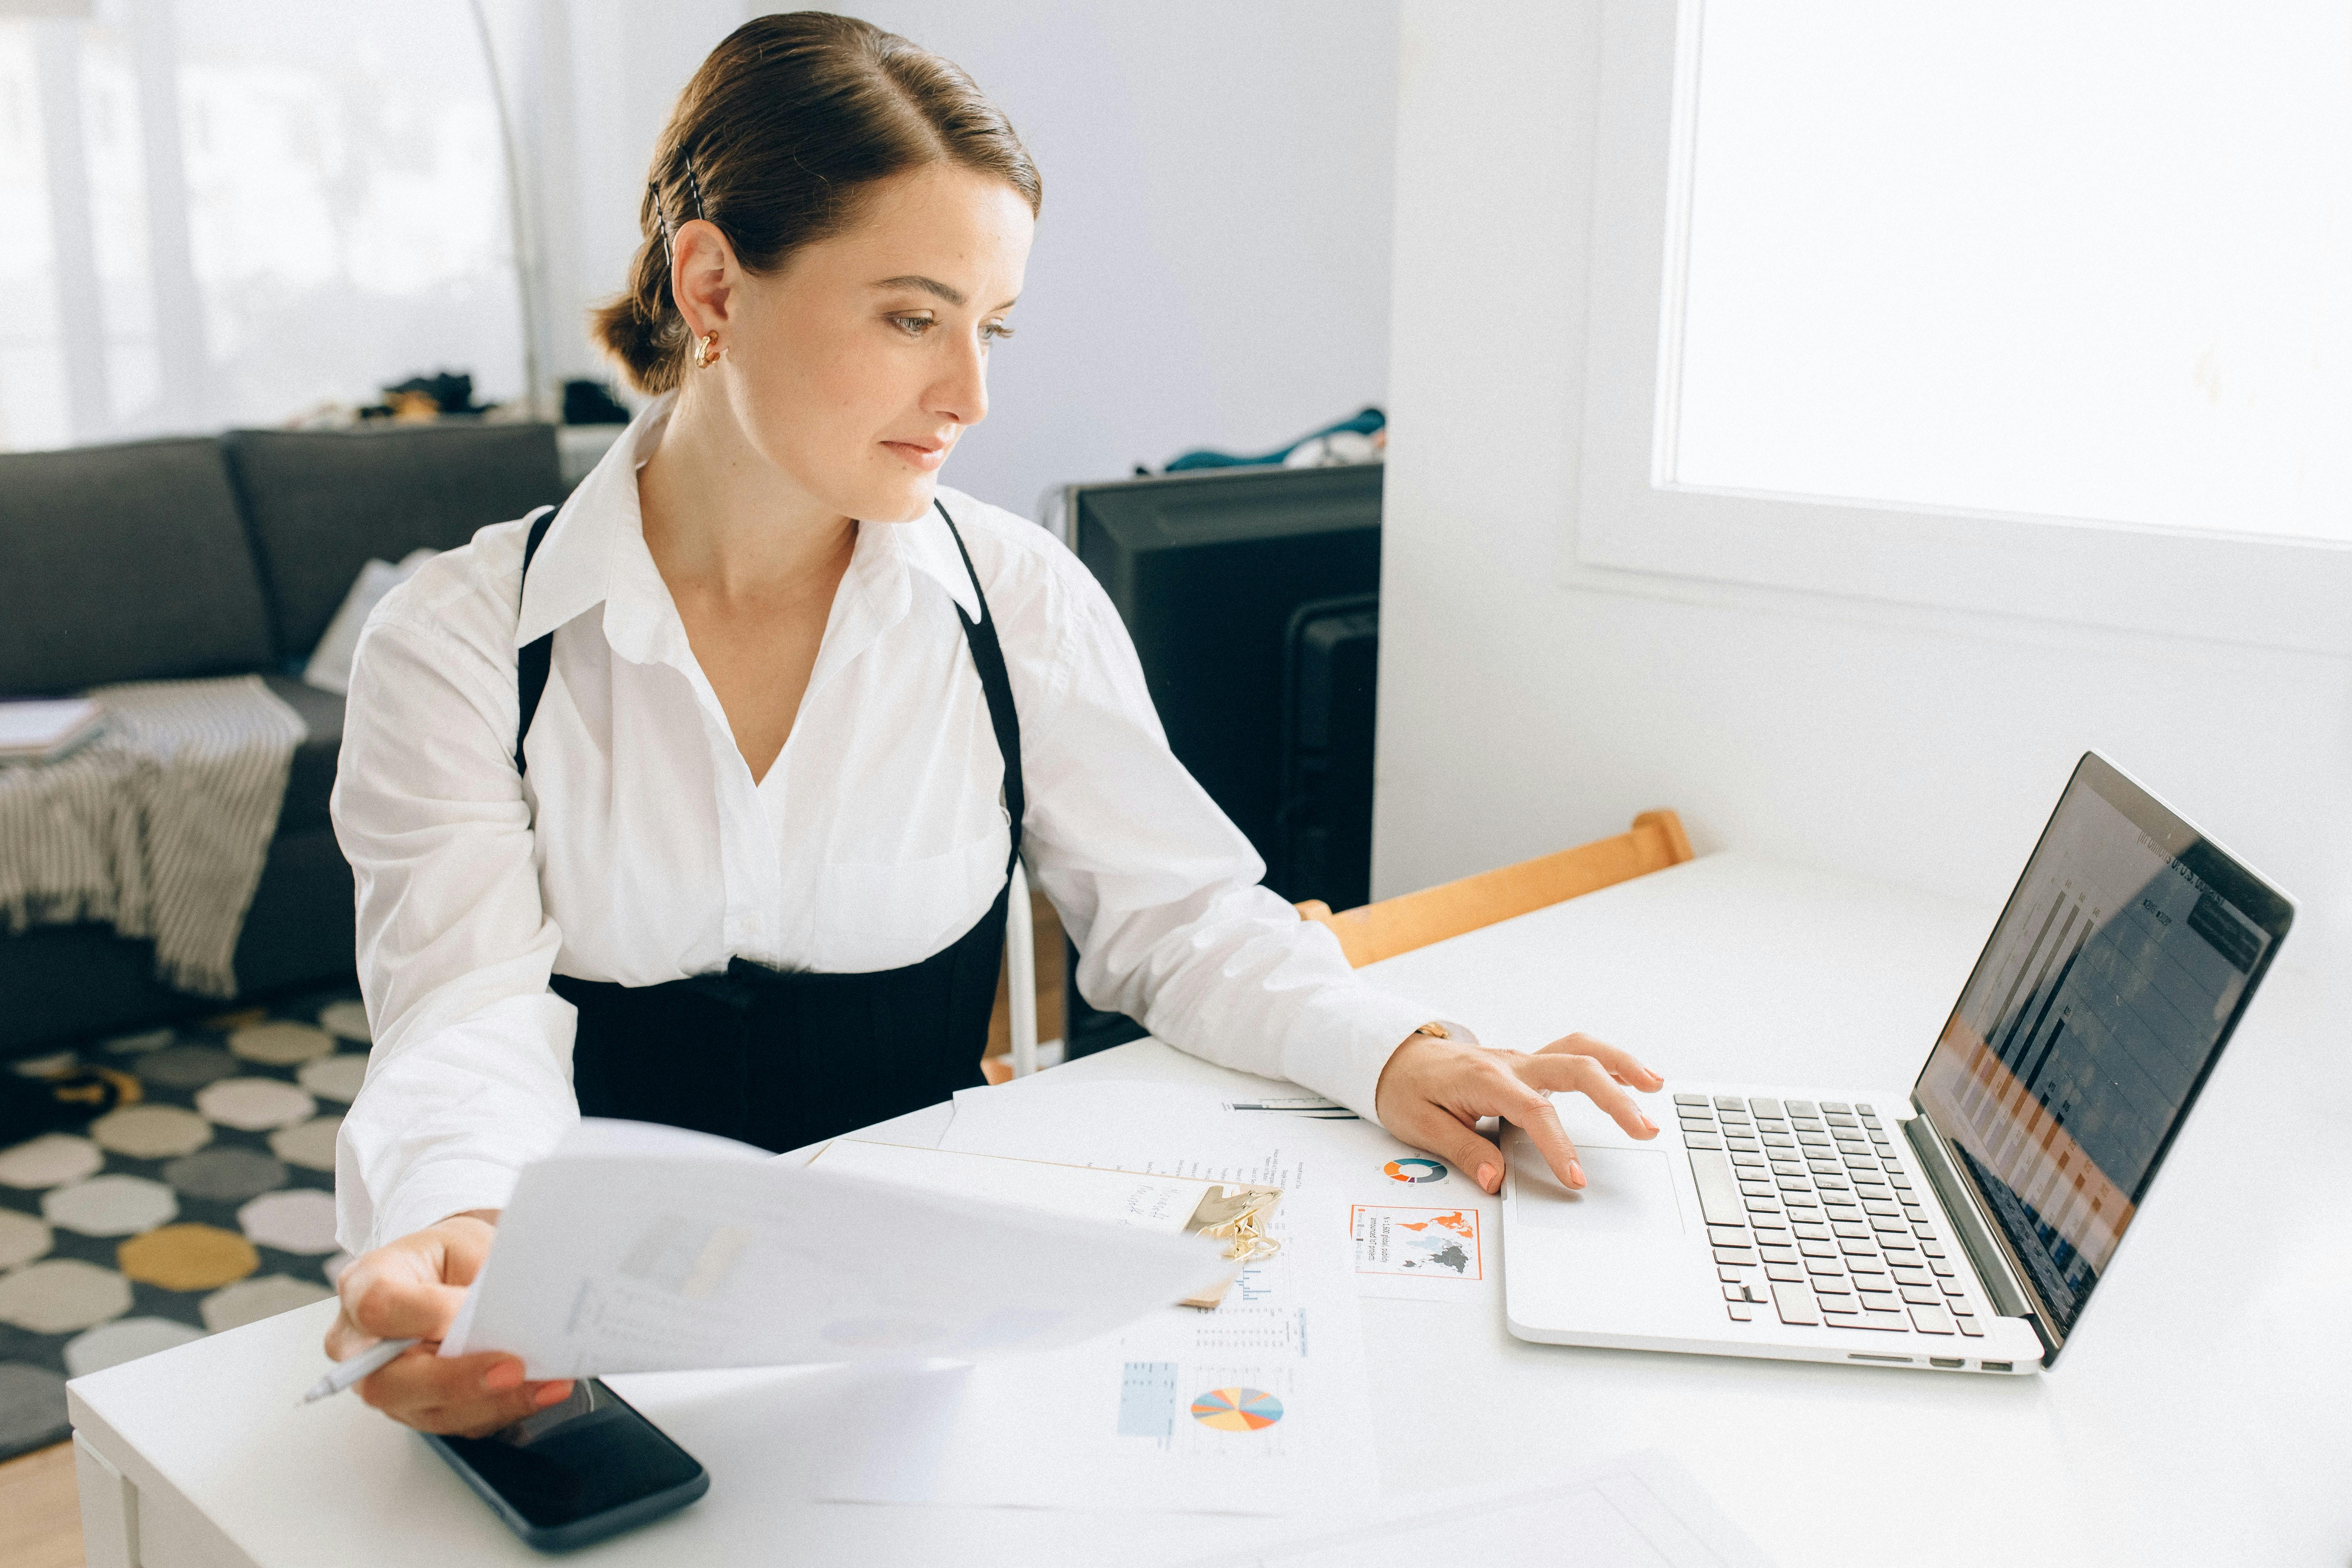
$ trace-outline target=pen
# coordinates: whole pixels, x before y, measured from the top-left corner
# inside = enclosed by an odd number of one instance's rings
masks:
[[[386,1365],[420,1341],[411,1338],[383,1341],[363,1352],[341,1363],[309,1389],[299,1403],[306,1405],[340,1394]]]

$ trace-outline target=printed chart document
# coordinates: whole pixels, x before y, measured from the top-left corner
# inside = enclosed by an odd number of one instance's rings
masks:
[[[958,1194],[972,1200],[1172,1234],[1188,1230],[1210,1196],[1265,1191],[1245,1184],[1218,1184],[1183,1176],[1135,1173],[1089,1165],[881,1143],[846,1136],[835,1139],[807,1163],[810,1169]],[[1220,1211],[1202,1216],[1212,1224],[1224,1217]]]
[[[522,1176],[501,1218],[492,1253],[443,1347],[444,1355],[495,1349],[521,1355],[530,1378],[867,1361],[966,1360],[1076,1343],[1156,1312],[1225,1275],[1221,1245],[1198,1236],[1160,1233],[787,1164],[731,1141],[646,1124],[589,1121]]]
[[[1285,1196],[1265,1228],[1282,1250],[1247,1265],[1214,1310],[1169,1306],[1081,1345],[872,1383],[856,1405],[835,1418],[826,1474],[814,1478],[813,1495],[830,1500],[1262,1513],[1349,1506],[1366,1497],[1377,1476],[1358,1310],[1345,1258],[1346,1203],[1276,1148],[1206,1145],[1202,1128],[1160,1119],[1115,1160],[1094,1162],[1151,1175],[1283,1187]],[[1025,1136],[1017,1146],[970,1151],[1033,1159],[1067,1158],[1067,1147]],[[1033,1260],[1050,1278],[1059,1254]]]
[[[1244,1551],[1195,1561],[1192,1568],[1427,1568],[1433,1563],[1475,1564],[1477,1568],[1771,1568],[1769,1561],[1670,1457],[1646,1450],[1571,1478],[1531,1485],[1524,1480],[1450,1491],[1335,1519],[1318,1527],[1270,1526],[1267,1540]]]
[[[1319,1114],[1326,1102],[1299,1097],[1294,1114],[1273,1111],[1279,1100],[1240,1098],[1214,1088],[1098,1080],[1056,1085],[1047,1079],[961,1092],[942,1148],[1003,1153],[1040,1150],[1086,1164],[1119,1164],[1122,1151],[1184,1146],[1165,1135],[1175,1127],[1205,1149],[1252,1148],[1265,1163],[1251,1173],[1212,1163],[1198,1154],[1164,1156],[1150,1168],[1169,1173],[1288,1184],[1303,1171],[1347,1200],[1338,1225],[1345,1240],[1342,1263],[1360,1296],[1479,1303],[1500,1300],[1500,1199],[1485,1194],[1469,1175],[1397,1141],[1373,1123]]]
[[[1215,1308],[1255,1246],[1254,1238],[1283,1195],[1280,1188],[1137,1173],[1092,1166],[881,1143],[845,1136],[835,1139],[808,1162],[815,1169],[889,1182],[1098,1223],[1134,1226],[1165,1234],[1198,1233],[1223,1240],[1228,1265],[1214,1287],[1181,1300],[1179,1305]]]

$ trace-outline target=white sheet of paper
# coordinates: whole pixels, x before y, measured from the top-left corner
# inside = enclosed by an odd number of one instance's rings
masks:
[[[967,1360],[1077,1343],[1160,1310],[1220,1275],[1222,1247],[1209,1239],[1096,1223],[777,1162],[747,1146],[677,1130],[587,1121],[548,1159],[527,1168],[500,1219],[495,1247],[442,1353],[498,1350],[520,1354],[532,1379],[620,1373],[870,1361]]]
[[[888,1144],[837,1137],[807,1163],[811,1169],[959,1194],[976,1201],[1003,1203],[1102,1224],[1132,1226],[1163,1234],[1181,1234],[1207,1190],[1199,1180],[1128,1173],[1086,1165]]]
[[[1194,1568],[1427,1568],[1433,1563],[1475,1563],[1479,1568],[1771,1568],[1768,1560],[1670,1456],[1644,1450],[1570,1478],[1533,1485],[1522,1480],[1454,1490],[1338,1517],[1308,1528],[1273,1527],[1271,1541],[1195,1563]]]
[[[1071,1160],[1092,1164],[1118,1164],[1120,1152],[1158,1147],[1262,1150],[1269,1164],[1260,1171],[1213,1169],[1197,1155],[1151,1166],[1172,1174],[1267,1181],[1287,1187],[1303,1169],[1346,1197],[1339,1226],[1346,1245],[1341,1258],[1360,1296],[1491,1304],[1500,1300],[1500,1199],[1485,1194],[1468,1175],[1397,1141],[1372,1122],[1227,1109],[1234,1095],[1215,1088],[1088,1079],[1059,1085],[1048,1075],[1004,1086],[961,1091],[941,1148]]]
[[[84,698],[0,700],[0,752],[39,753],[60,743],[78,731],[92,722],[104,711],[99,702]]]
[[[1275,1513],[1360,1500],[1375,1479],[1360,1324],[1347,1265],[1345,1200],[1315,1174],[1317,1156],[1294,1142],[1298,1119],[1233,1116],[1210,1098],[1129,1084],[1072,1084],[1064,1091],[1015,1093],[1003,1116],[962,1098],[943,1150],[1119,1169],[1139,1174],[1280,1185],[1286,1195],[1270,1228],[1284,1250],[1244,1272],[1214,1311],[1171,1307],[1088,1343],[974,1369],[906,1378],[845,1418],[814,1495],[839,1500]]]
[[[1290,1187],[1270,1229],[1285,1248],[1245,1270],[1213,1311],[1171,1306],[1084,1344],[959,1369],[915,1373],[877,1388],[835,1416],[823,1473],[812,1479],[812,1496],[836,1501],[1266,1513],[1348,1506],[1361,1500],[1377,1479],[1358,1310],[1338,1247],[1338,1201],[1328,1194]]]

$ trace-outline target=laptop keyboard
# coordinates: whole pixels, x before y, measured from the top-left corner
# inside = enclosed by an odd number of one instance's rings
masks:
[[[1676,1093],[1674,1098],[1728,1315],[1744,1322],[1769,1310],[1788,1325],[1864,1329],[1981,1338],[1976,1310],[1929,1212],[1918,1199],[1900,1136],[1890,1132],[1869,1104]]]

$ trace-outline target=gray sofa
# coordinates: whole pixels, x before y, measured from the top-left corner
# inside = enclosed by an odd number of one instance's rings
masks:
[[[547,425],[447,425],[338,433],[255,431],[0,457],[0,696],[53,695],[113,681],[257,673],[302,716],[310,733],[295,756],[276,836],[235,954],[240,992],[248,996],[348,980],[353,972],[352,879],[334,841],[327,810],[342,730],[343,699],[302,684],[298,675],[366,560],[463,544],[478,528],[563,499],[555,428]],[[229,1005],[170,990],[152,978],[152,947],[92,923],[0,933],[0,1060]]]

